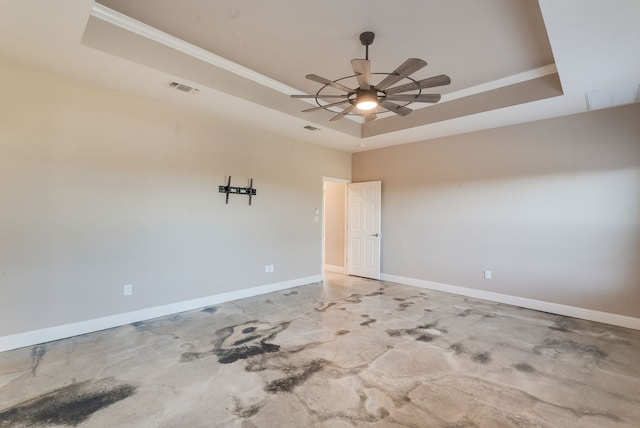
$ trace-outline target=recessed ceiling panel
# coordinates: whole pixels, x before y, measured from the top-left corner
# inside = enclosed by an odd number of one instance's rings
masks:
[[[424,59],[429,63],[418,78],[441,74],[451,75],[452,85],[446,90],[451,92],[551,64],[554,60],[537,1],[509,0],[449,0],[445,1],[409,0],[398,2],[375,0],[339,0],[309,1],[289,0],[269,1],[247,0],[100,0],[101,4],[236,63],[304,92],[316,92],[318,85],[305,79],[305,75],[315,73],[333,80],[353,73],[349,60],[364,57],[364,49],[357,38],[362,31],[371,30],[377,34],[369,53],[373,72],[391,72],[406,59],[413,57]]]
[[[103,0],[89,21],[83,39],[83,44],[112,53],[212,88],[297,117],[305,117],[311,122],[362,138],[433,123],[436,112],[447,111],[444,120],[560,95],[562,91],[539,7],[535,1],[491,0],[408,1],[393,4],[376,0],[305,2],[290,0],[267,2],[247,0],[220,1],[198,0]],[[365,48],[360,41],[360,33],[369,30],[375,32],[375,41],[367,48],[372,82],[393,71],[406,61],[421,64],[410,79],[421,80],[440,75],[450,76],[451,83],[426,91],[449,105],[425,112],[425,103],[414,102],[407,108],[370,116],[363,123],[352,98],[326,111],[309,108],[308,102],[288,98],[292,93],[314,94],[324,85],[319,81],[356,81],[351,60],[365,57]],[[550,91],[526,94],[521,89],[525,82],[546,77],[556,84]],[[202,55],[215,57],[234,66],[222,70],[218,62],[202,62]],[[391,110],[393,93],[380,105]],[[500,95],[501,99],[478,95],[489,92]],[[348,88],[363,87],[359,80]],[[310,74],[322,76],[317,79],[304,78]],[[404,85],[410,80],[399,80],[396,84]],[[349,112],[348,119],[336,120]],[[138,22],[145,24],[141,33]]]

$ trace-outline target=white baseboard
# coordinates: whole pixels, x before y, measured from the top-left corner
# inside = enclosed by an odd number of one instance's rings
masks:
[[[287,281],[218,294],[180,302],[94,319],[31,331],[0,337],[0,352],[24,347],[98,331],[137,322],[213,305],[291,288],[322,281],[322,275],[315,275]]]
[[[495,302],[508,304],[525,308],[561,315],[593,321],[613,325],[640,330],[640,318],[604,312],[549,302],[515,296],[481,290],[411,278],[388,274],[382,274],[381,279],[385,281],[394,282],[422,288],[446,292]]]
[[[346,273],[345,270],[345,268],[341,266],[329,265],[325,264],[324,266],[324,270],[326,271],[340,273]]]

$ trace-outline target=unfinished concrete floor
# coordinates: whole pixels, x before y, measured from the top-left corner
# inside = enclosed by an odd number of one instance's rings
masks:
[[[324,282],[23,349],[0,353],[0,427],[70,426],[101,427],[559,427],[640,427],[640,331],[636,331],[391,283],[334,275]]]

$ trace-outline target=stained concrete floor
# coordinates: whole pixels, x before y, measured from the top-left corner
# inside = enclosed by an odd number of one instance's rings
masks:
[[[636,331],[391,283],[331,274],[324,282],[36,346],[0,353],[0,427],[70,426],[93,427],[413,427],[640,427],[640,331]]]

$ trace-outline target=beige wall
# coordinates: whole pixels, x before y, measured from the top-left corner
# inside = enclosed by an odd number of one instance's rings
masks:
[[[351,179],[351,155],[232,125],[204,115],[2,61],[0,75],[5,83],[0,112],[0,336],[131,311],[239,289],[320,274],[321,224],[312,222],[316,208],[322,207],[322,176]],[[619,108],[360,153],[353,156],[353,181],[383,180],[383,272],[640,317],[640,104]],[[236,186],[253,177],[259,194],[250,208],[245,197],[231,196],[227,206],[217,188],[230,173]],[[122,297],[122,285],[134,284],[134,296]],[[275,264],[275,273],[264,274],[264,264]],[[484,269],[493,270],[493,281],[482,278]]]
[[[359,153],[353,156],[353,181],[383,180],[382,249],[382,273],[473,288],[625,315],[640,317],[640,104],[628,106]],[[484,280],[484,269],[493,271],[493,280]]]
[[[221,122],[212,117],[54,75],[9,62],[0,62],[0,76],[4,82],[0,115],[0,336],[96,318],[250,287],[321,274],[321,224],[314,222],[315,209],[322,207],[322,176],[350,179],[351,155]],[[232,185],[243,186],[251,176],[258,193],[250,207],[246,197],[231,195],[227,206],[218,190],[227,175],[233,175]],[[123,298],[123,284],[134,284],[134,296]],[[275,264],[275,273],[264,273],[265,264]]]
[[[346,193],[346,184],[327,181],[325,184],[325,265],[344,268],[345,225]]]

